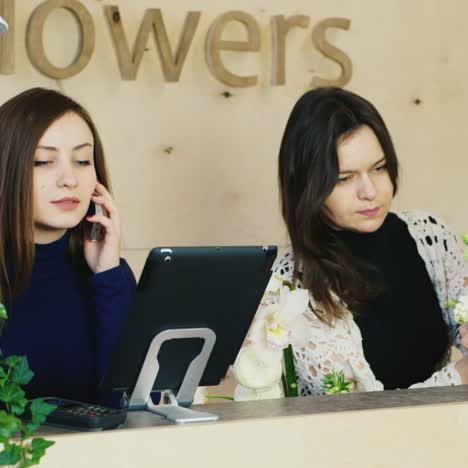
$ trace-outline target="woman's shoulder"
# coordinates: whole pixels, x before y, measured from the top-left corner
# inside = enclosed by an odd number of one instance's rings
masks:
[[[418,251],[425,261],[429,269],[437,268],[437,264],[447,263],[449,269],[458,271],[463,260],[463,254],[459,238],[449,226],[441,217],[421,211],[405,211],[397,214],[407,225],[409,233],[414,239],[417,245]]]
[[[454,237],[455,235],[444,220],[439,216],[420,210],[406,210],[400,212],[394,213],[406,224],[411,235],[418,240],[431,246],[438,243],[439,238],[445,239],[447,236]]]
[[[439,216],[422,210],[404,210],[402,211],[395,212],[396,217],[397,216],[408,224],[412,224],[414,226],[424,226],[423,227],[439,226],[444,230],[448,224]]]

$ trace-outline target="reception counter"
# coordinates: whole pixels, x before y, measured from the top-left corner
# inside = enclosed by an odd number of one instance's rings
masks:
[[[161,417],[147,412],[130,412],[124,426],[114,430],[90,433],[76,432],[44,427],[40,434],[57,442],[48,451],[40,466],[46,468],[100,467],[105,468],[153,467],[256,468],[262,467],[335,468],[418,468],[468,467],[468,386],[408,390],[401,390],[235,403],[217,403],[193,408],[219,414],[220,420],[216,422],[179,425],[168,422]]]

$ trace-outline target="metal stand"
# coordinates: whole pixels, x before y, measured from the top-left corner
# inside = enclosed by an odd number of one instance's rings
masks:
[[[184,407],[192,404],[195,392],[198,386],[213,348],[216,340],[216,334],[209,328],[194,328],[192,329],[177,329],[165,330],[154,337],[149,348],[129,402],[128,410],[147,410],[166,417],[170,421],[181,423],[217,420],[219,416],[209,413],[194,411]],[[199,355],[194,358],[188,367],[181,386],[176,397],[170,389],[162,393],[169,399],[169,404],[154,405],[150,396],[152,389],[160,368],[157,357],[162,344],[166,341],[176,339],[185,339],[188,338],[200,338],[205,341]]]

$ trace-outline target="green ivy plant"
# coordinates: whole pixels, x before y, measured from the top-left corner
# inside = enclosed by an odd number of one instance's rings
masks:
[[[4,446],[0,454],[0,466],[10,465],[20,468],[26,468],[38,464],[45,453],[46,449],[55,443],[39,437],[31,438],[39,426],[45,422],[47,416],[57,407],[46,403],[40,398],[28,400],[21,386],[28,384],[35,375],[29,368],[26,356],[9,356],[4,359],[0,350],[0,444]],[[7,320],[7,313],[5,307],[0,303],[0,319]],[[24,418],[25,412],[29,412],[29,418]]]

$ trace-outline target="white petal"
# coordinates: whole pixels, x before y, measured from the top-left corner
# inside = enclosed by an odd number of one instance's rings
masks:
[[[290,342],[294,347],[299,348],[305,347],[311,340],[311,336],[310,329],[308,322],[305,316],[301,315],[288,325],[291,335]]]
[[[268,389],[264,390],[257,390],[257,395],[259,400],[270,399],[274,399],[283,397],[283,392],[281,383],[277,383]]]
[[[246,401],[257,400],[257,391],[253,389],[248,388],[239,384],[235,387],[234,394],[234,400],[237,401]]]
[[[286,297],[286,301],[284,307],[280,311],[280,321],[290,322],[295,319],[306,311],[309,301],[309,294],[308,290],[299,288],[289,292]]]
[[[234,394],[234,401],[248,401],[255,400],[272,399],[284,397],[283,396],[281,385],[278,383],[267,389],[262,391],[248,388],[238,384],[235,389]]]
[[[253,389],[264,389],[271,386],[280,380],[282,372],[282,351],[270,351],[253,344],[242,348],[234,364],[234,374],[238,382],[244,386]]]
[[[278,313],[279,307],[277,304],[272,304],[267,306],[260,308],[256,315],[255,319],[250,331],[249,336],[250,341],[257,343],[261,345],[266,345],[266,321],[268,316],[273,315]]]
[[[194,404],[205,404],[207,403],[207,399],[206,397],[208,389],[207,387],[198,387],[194,395],[193,405]]]
[[[281,277],[275,274],[274,273],[271,277],[266,289],[266,291],[275,291],[280,290],[283,284],[283,281]]]

